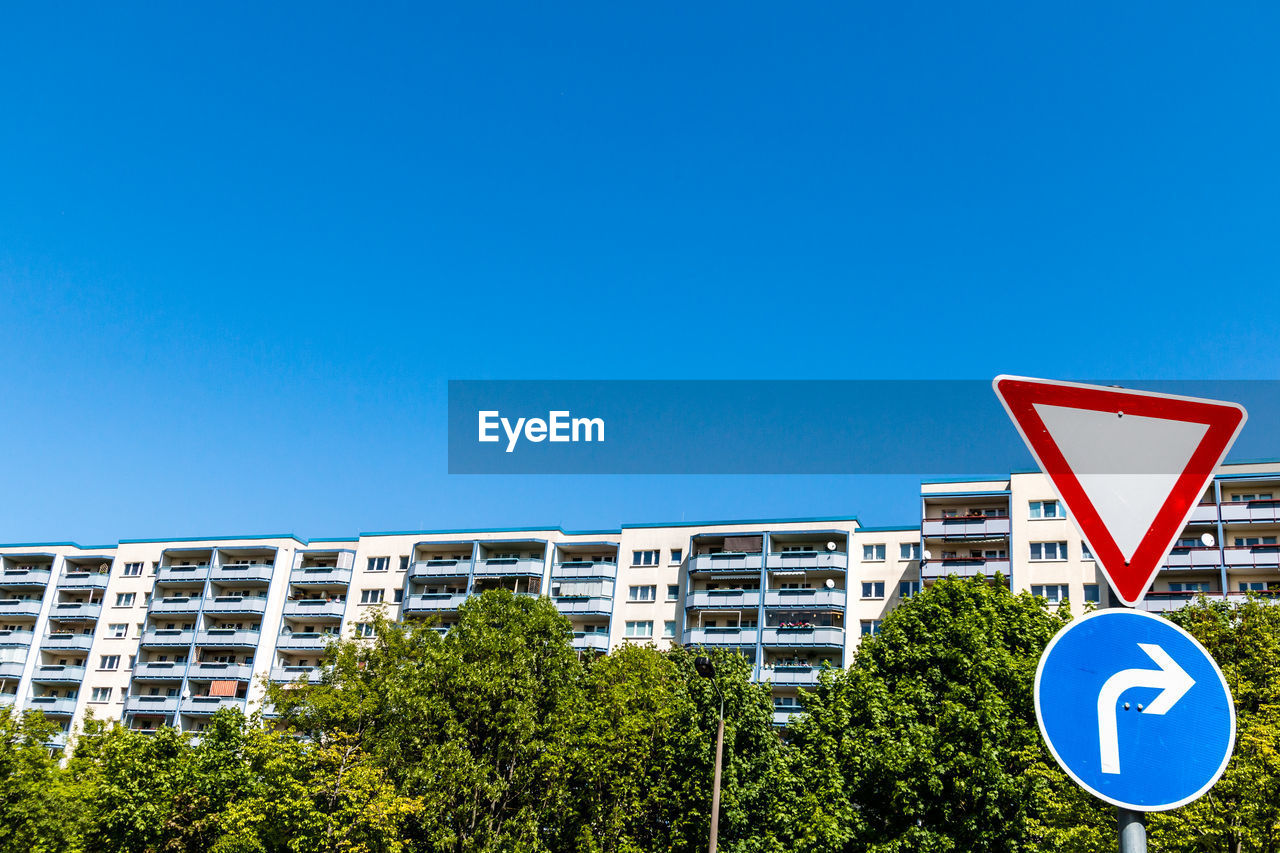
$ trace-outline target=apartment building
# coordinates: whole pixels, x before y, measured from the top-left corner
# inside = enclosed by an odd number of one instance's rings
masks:
[[[853,517],[630,524],[612,530],[486,529],[365,533],[352,538],[302,540],[290,535],[169,540],[124,540],[112,546],[82,547],[70,542],[0,546],[0,705],[41,709],[62,728],[49,747],[60,748],[89,714],[145,731],[168,725],[197,733],[223,705],[260,708],[266,680],[318,679],[323,649],[332,638],[369,636],[375,611],[404,620],[430,618],[447,630],[468,596],[499,587],[526,596],[548,595],[570,622],[573,646],[584,654],[605,652],[626,643],[677,644],[734,650],[750,660],[756,681],[771,683],[779,725],[798,710],[798,691],[816,683],[823,666],[846,667],[861,638],[877,633],[883,617],[900,602],[945,575],[1003,577],[1014,590],[1028,590],[1055,605],[1107,601],[1106,583],[1043,474],[1027,471],[996,479],[936,480],[921,484],[919,523],[898,527],[864,527]],[[1155,612],[1183,606],[1200,593],[1229,597],[1280,590],[1280,462],[1224,465],[1206,492],[1142,606]]]

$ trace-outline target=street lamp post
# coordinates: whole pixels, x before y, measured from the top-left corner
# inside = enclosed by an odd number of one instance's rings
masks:
[[[723,741],[725,724],[724,713],[724,697],[715,677],[715,668],[708,657],[701,656],[695,659],[695,668],[699,675],[710,680],[720,702],[714,771],[709,842],[709,853],[717,853],[719,807],[722,767]]]

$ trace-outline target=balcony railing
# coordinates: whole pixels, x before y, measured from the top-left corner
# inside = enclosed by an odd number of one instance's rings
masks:
[[[275,569],[275,565],[267,563],[253,563],[249,564],[234,564],[220,565],[212,569],[209,579],[221,583],[232,583],[265,584],[271,582]]]
[[[8,661],[4,662],[0,662],[0,679],[16,679],[21,678],[25,668],[25,663],[22,661]]]
[[[1148,592],[1141,601],[1137,604],[1137,608],[1151,612],[1167,612],[1181,609],[1197,599],[1202,593],[1196,592]],[[1208,592],[1203,594],[1208,597],[1213,598],[1222,597],[1220,592]]]
[[[205,614],[263,614],[267,606],[267,598],[263,596],[218,596],[205,600],[204,609]]]
[[[1280,521],[1280,501],[1272,500],[1256,500],[1254,501],[1238,501],[1224,502],[1219,506],[1223,523],[1242,522],[1271,522]]]
[[[211,715],[221,708],[226,707],[237,707],[243,709],[245,705],[245,698],[210,696],[192,696],[182,700],[181,707],[181,713],[196,716],[202,716]]]
[[[689,559],[689,572],[733,572],[758,571],[763,567],[764,555],[760,553],[721,552],[721,553],[692,555]]]
[[[149,628],[144,631],[141,640],[142,646],[177,647],[183,647],[190,646],[195,636],[194,629],[159,629]]]
[[[559,596],[554,599],[555,606],[562,614],[593,614],[608,615],[612,613],[613,599],[609,597],[595,596]]]
[[[128,714],[159,715],[171,715],[178,710],[179,699],[175,696],[153,695],[133,695],[125,697],[124,712]]]
[[[346,602],[342,600],[310,599],[298,599],[285,602],[283,614],[285,617],[303,619],[311,618],[333,620],[341,620],[346,610]]]
[[[999,573],[1007,577],[1010,573],[1010,560],[1005,558],[937,558],[921,563],[921,578],[934,579],[947,576],[974,577],[981,575],[992,577]]]
[[[158,680],[183,680],[187,666],[186,662],[161,661],[144,661],[136,664],[133,671],[133,679]]]
[[[88,651],[92,646],[94,637],[92,633],[70,632],[51,632],[44,637],[40,645],[41,650],[50,651],[64,650],[73,651]]]
[[[188,678],[194,680],[231,680],[248,681],[252,679],[253,671],[253,666],[249,664],[206,662],[193,663],[188,672]]]
[[[617,573],[617,562],[601,562],[586,560],[566,560],[553,564],[551,575],[553,579],[564,578],[614,578]]]
[[[760,592],[756,590],[732,590],[695,590],[686,595],[685,602],[686,609],[745,609],[758,608],[760,601]]]
[[[768,646],[795,647],[811,647],[815,646],[836,647],[843,647],[845,633],[843,628],[822,626],[805,626],[803,627],[767,627],[763,630],[762,643]]]
[[[586,650],[607,651],[609,646],[609,634],[600,632],[574,632],[571,642],[572,647],[577,650]]]
[[[294,682],[304,675],[309,683],[318,683],[323,675],[321,667],[303,666],[274,666],[271,671],[271,680],[278,682]]]
[[[34,630],[29,630],[5,629],[0,631],[0,646],[11,647],[29,647],[34,639]]]
[[[775,706],[773,713],[773,725],[781,727],[786,726],[792,718],[804,712],[800,707],[788,708],[779,708]]]
[[[224,628],[211,628],[198,631],[196,639],[198,645],[206,647],[256,647],[262,634],[258,631]]]
[[[842,589],[819,588],[787,589],[767,590],[765,596],[765,607],[783,607],[803,609],[817,609],[840,610],[846,606],[846,591]]]
[[[475,568],[475,575],[480,576],[542,576],[546,560],[540,558],[486,558],[478,561]]]
[[[1217,547],[1197,547],[1185,548],[1180,547],[1172,549],[1165,563],[1164,569],[1215,568],[1219,566],[1222,558]]]
[[[0,588],[7,587],[46,587],[52,576],[52,569],[40,569],[7,570],[0,573]]]
[[[786,551],[770,553],[767,558],[767,568],[771,570],[844,570],[848,568],[848,553],[841,551],[812,550],[814,551]]]
[[[753,646],[757,643],[758,633],[757,628],[694,628],[683,631],[683,644],[688,645],[719,646]]]
[[[776,686],[795,686],[808,687],[815,686],[818,682],[822,668],[806,665],[789,666],[776,664],[761,668],[758,681],[770,681]]]
[[[160,598],[153,597],[148,605],[148,612],[154,614],[174,614],[193,615],[199,612],[203,601],[201,597],[175,596]]]
[[[1201,503],[1194,508],[1189,520],[1190,523],[1215,523],[1218,519],[1218,510],[1216,504],[1212,503]]]
[[[465,577],[470,573],[471,563],[470,559],[463,560],[453,559],[429,559],[413,562],[410,571],[410,580],[421,580],[444,577],[456,578]]]
[[[85,666],[55,665],[38,665],[32,675],[32,681],[43,683],[78,683],[82,681],[86,670]]]
[[[1011,519],[1007,516],[963,516],[947,518],[927,518],[922,520],[922,534],[924,538],[950,539],[999,537],[1011,535]]]
[[[42,710],[46,715],[67,716],[74,714],[77,702],[77,697],[61,697],[37,696],[31,698],[28,703],[28,707],[33,710]]]
[[[297,585],[347,586],[350,582],[352,577],[352,569],[348,568],[328,567],[300,567],[293,570],[290,576],[290,583]]]
[[[277,649],[291,650],[322,651],[330,641],[335,641],[339,639],[338,634],[334,634],[319,632],[296,632],[281,634],[276,643]]]
[[[93,603],[54,603],[50,613],[50,618],[58,620],[95,620],[100,617],[102,606],[101,601]]]
[[[160,566],[157,571],[156,583],[191,584],[202,583],[207,579],[211,567],[207,564],[188,566]]]
[[[58,589],[93,590],[105,590],[109,581],[109,575],[104,572],[64,572],[58,584]]]
[[[41,600],[19,599],[8,598],[10,599],[0,599],[0,620],[15,617],[33,618],[38,617],[42,604]]]
[[[402,604],[402,612],[407,615],[443,612],[457,610],[467,598],[467,593],[430,593],[406,596]]]
[[[1227,566],[1233,568],[1247,567],[1274,568],[1280,565],[1280,546],[1272,545],[1264,546],[1228,547],[1224,549],[1223,554]]]

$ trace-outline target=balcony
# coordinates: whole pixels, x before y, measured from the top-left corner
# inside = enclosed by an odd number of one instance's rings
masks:
[[[187,677],[192,680],[227,680],[248,681],[252,679],[254,667],[250,664],[240,664],[216,662],[198,662],[191,665]]]
[[[321,667],[299,666],[276,666],[271,669],[271,679],[276,682],[287,683],[296,681],[301,677],[305,676],[308,683],[318,683],[322,677],[322,671]]]
[[[54,603],[49,615],[50,619],[73,621],[94,620],[98,619],[101,613],[102,605],[100,601],[93,603]]]
[[[1010,562],[1008,558],[937,558],[921,563],[921,578],[931,580],[947,576],[970,577],[984,576],[993,577],[998,573],[1006,577],[1010,576]]]
[[[267,598],[263,596],[228,596],[224,595],[206,599],[203,613],[211,615],[233,615],[252,614],[259,615],[264,614],[267,606]]]
[[[341,620],[345,612],[346,602],[342,600],[310,599],[288,600],[284,606],[283,615],[288,618],[304,619]]]
[[[5,629],[0,631],[0,646],[9,647],[29,647],[34,639],[34,630],[27,630]]]
[[[9,598],[0,600],[0,621],[9,618],[35,618],[39,616],[42,604],[41,600],[18,599]]]
[[[1172,550],[1162,568],[1169,569],[1216,568],[1221,564],[1221,555],[1217,547],[1203,547],[1183,548],[1179,547]]]
[[[694,628],[683,631],[683,645],[706,646],[727,646],[738,647],[755,646],[757,642],[758,632],[756,628]]]
[[[747,553],[724,552],[720,553],[692,555],[689,559],[689,572],[748,572],[761,570],[764,562],[764,556],[760,553]]]
[[[612,614],[613,599],[606,597],[592,597],[560,596],[553,600],[558,611],[565,615],[584,614],[607,615]]]
[[[1011,531],[1011,519],[1007,516],[961,516],[948,518],[927,518],[922,521],[922,536],[927,539],[957,539],[1003,537],[1009,536]]]
[[[59,716],[70,716],[74,714],[78,698],[70,697],[35,696],[30,699],[26,706],[31,710],[42,710],[46,715]]]
[[[1280,566],[1280,546],[1272,545],[1246,547],[1228,547],[1223,550],[1223,554],[1227,568],[1262,568],[1273,569]]]
[[[124,710],[126,714],[171,716],[178,710],[179,699],[175,696],[153,695],[132,695],[126,697],[124,704]]]
[[[0,572],[0,588],[9,587],[38,587],[43,588],[47,586],[52,576],[52,570],[48,568],[38,569],[8,570]]]
[[[785,709],[775,707],[773,714],[773,726],[785,727],[793,717],[794,717],[804,712],[799,706]]]
[[[248,584],[269,584],[272,579],[275,569],[274,564],[262,563],[238,564],[220,565],[212,569],[209,575],[210,579],[218,583],[229,584],[243,583]]]
[[[836,627],[808,626],[806,627],[766,627],[763,632],[762,641],[765,645],[773,647],[844,647],[844,629]]]
[[[210,716],[223,707],[237,707],[243,710],[245,706],[245,698],[211,696],[192,696],[181,701],[181,714],[197,716]]]
[[[553,564],[551,575],[553,579],[566,578],[564,579],[615,578],[617,571],[617,562],[599,562],[587,560],[568,560],[559,562]]]
[[[846,570],[848,566],[848,553],[840,551],[812,550],[814,551],[787,551],[770,553],[767,558],[767,568],[771,570]]]
[[[321,586],[348,586],[352,577],[352,569],[348,568],[328,567],[301,567],[295,569],[291,572],[290,579],[291,584],[306,586],[310,585]]]
[[[475,576],[511,576],[542,577],[546,561],[542,558],[485,558],[476,563]]]
[[[11,692],[9,693],[0,692],[0,708],[6,708],[15,704],[16,704],[16,693]]]
[[[136,680],[174,680],[181,681],[184,677],[187,665],[185,662],[160,661],[146,661],[135,664],[132,677]]]
[[[307,651],[323,651],[329,642],[338,640],[339,636],[335,633],[307,632],[296,632],[281,634],[277,641],[276,646],[278,650]]]
[[[1153,612],[1167,612],[1182,609],[1197,599],[1202,593],[1194,592],[1148,592],[1144,598],[1137,604],[1135,608]],[[1207,598],[1220,598],[1222,593],[1216,592],[1203,593]]]
[[[1280,521],[1280,501],[1272,500],[1256,500],[1254,501],[1234,501],[1222,503],[1220,507],[1221,518],[1224,523],[1242,522],[1273,522]]]
[[[419,594],[407,596],[402,603],[402,614],[407,615],[418,615],[450,611],[456,611],[468,597],[466,593],[431,593],[429,594]]]
[[[25,668],[25,663],[22,661],[9,661],[5,662],[0,662],[0,679],[17,679],[21,678]]]
[[[687,594],[685,598],[685,609],[751,609],[758,608],[760,601],[760,592],[756,590],[748,590],[731,589],[727,590],[695,590]]]
[[[1218,513],[1217,506],[1213,503],[1201,503],[1194,508],[1192,514],[1189,519],[1189,523],[1215,523],[1218,519]]]
[[[443,577],[456,578],[465,577],[470,574],[471,560],[443,559],[429,559],[414,562],[410,568],[409,579],[420,581]]]
[[[811,588],[787,589],[767,590],[765,596],[765,607],[781,607],[801,609],[817,609],[838,610],[845,609],[847,592],[843,589]]]
[[[94,637],[92,633],[52,632],[45,636],[40,645],[41,651],[57,651],[61,650],[86,652],[91,649]]]
[[[148,605],[148,613],[162,615],[184,615],[193,616],[200,612],[203,601],[202,597],[172,596],[161,598],[152,598]]]
[[[242,647],[256,648],[261,635],[259,631],[228,628],[211,628],[198,631],[196,637],[197,645],[204,647],[223,648]]]
[[[156,583],[161,584],[203,584],[208,577],[211,567],[207,564],[190,566],[162,566],[157,570]]]
[[[787,686],[812,687],[817,685],[822,667],[803,665],[788,666],[779,664],[762,667],[758,678],[760,682],[770,681],[774,686]]]
[[[605,652],[609,649],[609,634],[601,632],[575,632],[572,637],[571,644],[574,649],[580,651],[591,650]]]
[[[33,672],[32,681],[40,683],[78,683],[82,681],[86,670],[85,666],[51,665],[38,665]]]
[[[193,630],[189,628],[183,629],[155,629],[149,628],[144,631],[140,644],[145,647],[186,647],[191,645],[195,635]]]
[[[101,572],[64,572],[58,584],[58,589],[83,590],[105,590],[109,581],[109,575]]]

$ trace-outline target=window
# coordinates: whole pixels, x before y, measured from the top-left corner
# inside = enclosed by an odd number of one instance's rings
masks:
[[[1032,542],[1030,546],[1030,561],[1046,561],[1063,560],[1067,558],[1066,542]]]
[[[637,550],[633,552],[633,566],[653,566],[658,564],[660,551],[656,550]]]
[[[1261,545],[1277,545],[1277,537],[1273,536],[1234,537],[1234,546],[1238,548],[1248,547],[1252,548]]]
[[[108,625],[109,636],[112,638],[125,638],[127,635],[127,623],[113,623]]]
[[[676,622],[668,620],[669,621],[664,621],[663,638],[675,638]]]
[[[380,589],[366,589],[361,592],[360,604],[375,604],[383,602],[384,591]]]
[[[919,593],[920,589],[920,581],[901,581],[899,585],[899,596],[905,599]]]
[[[399,571],[407,571],[409,564],[409,556],[405,555],[399,556]]]
[[[1173,582],[1169,584],[1170,592],[1200,593],[1206,593],[1210,592],[1210,583],[1206,581],[1198,582]]]
[[[629,601],[654,601],[656,597],[656,585],[634,585],[629,587]]]
[[[679,594],[679,584],[667,584],[667,601],[674,601],[678,600]]]
[[[862,620],[860,624],[860,632],[862,637],[877,635],[880,631],[882,620]]]
[[[1242,502],[1260,500],[1268,501],[1273,499],[1272,493],[1260,493],[1258,494],[1239,494],[1230,496],[1233,502]]]
[[[652,637],[653,625],[653,621],[627,621],[625,624],[625,636],[631,638],[645,638]]]
[[[1100,593],[1099,584],[1094,584],[1084,584],[1083,590],[1084,602],[1100,603]]]
[[[1031,501],[1029,504],[1030,512],[1029,517],[1032,519],[1038,519],[1065,518],[1065,509],[1057,500],[1049,500],[1047,501]]]
[[[396,589],[393,593],[393,599],[395,603],[402,603],[404,593],[403,589]]]
[[[129,592],[131,593],[117,593],[115,607],[129,607],[133,606],[135,599],[135,593]]]
[[[108,670],[114,670],[119,668],[120,659],[119,655],[103,655],[100,659],[100,664],[99,669]]]
[[[389,564],[389,557],[372,557],[368,558],[367,570],[370,572],[384,572],[388,570]]]
[[[682,562],[683,550],[674,548],[671,551],[671,564],[678,564]]]
[[[919,543],[900,543],[900,560],[918,560],[920,557],[920,547]]]
[[[885,581],[876,581],[874,582],[862,582],[862,598],[866,599],[877,598],[883,598],[885,590]]]
[[[110,687],[97,687],[92,689],[90,702],[106,702],[110,701],[112,690]]]
[[[132,577],[141,576],[143,568],[143,562],[131,562],[129,563],[125,563],[123,569],[123,576]]]
[[[1051,603],[1056,603],[1067,600],[1069,587],[1064,584],[1062,585],[1032,585],[1031,589],[1033,596],[1044,598]]]
[[[886,557],[886,546],[883,544],[871,544],[863,546],[863,561],[884,561]]]
[[[1267,591],[1267,586],[1266,582],[1239,582],[1239,591],[1243,593],[1247,592]]]
[[[357,638],[371,638],[375,635],[373,623],[365,623],[363,622],[354,624],[354,633]]]
[[[1081,544],[1081,560],[1093,560],[1094,558],[1087,544],[1082,541]]]

